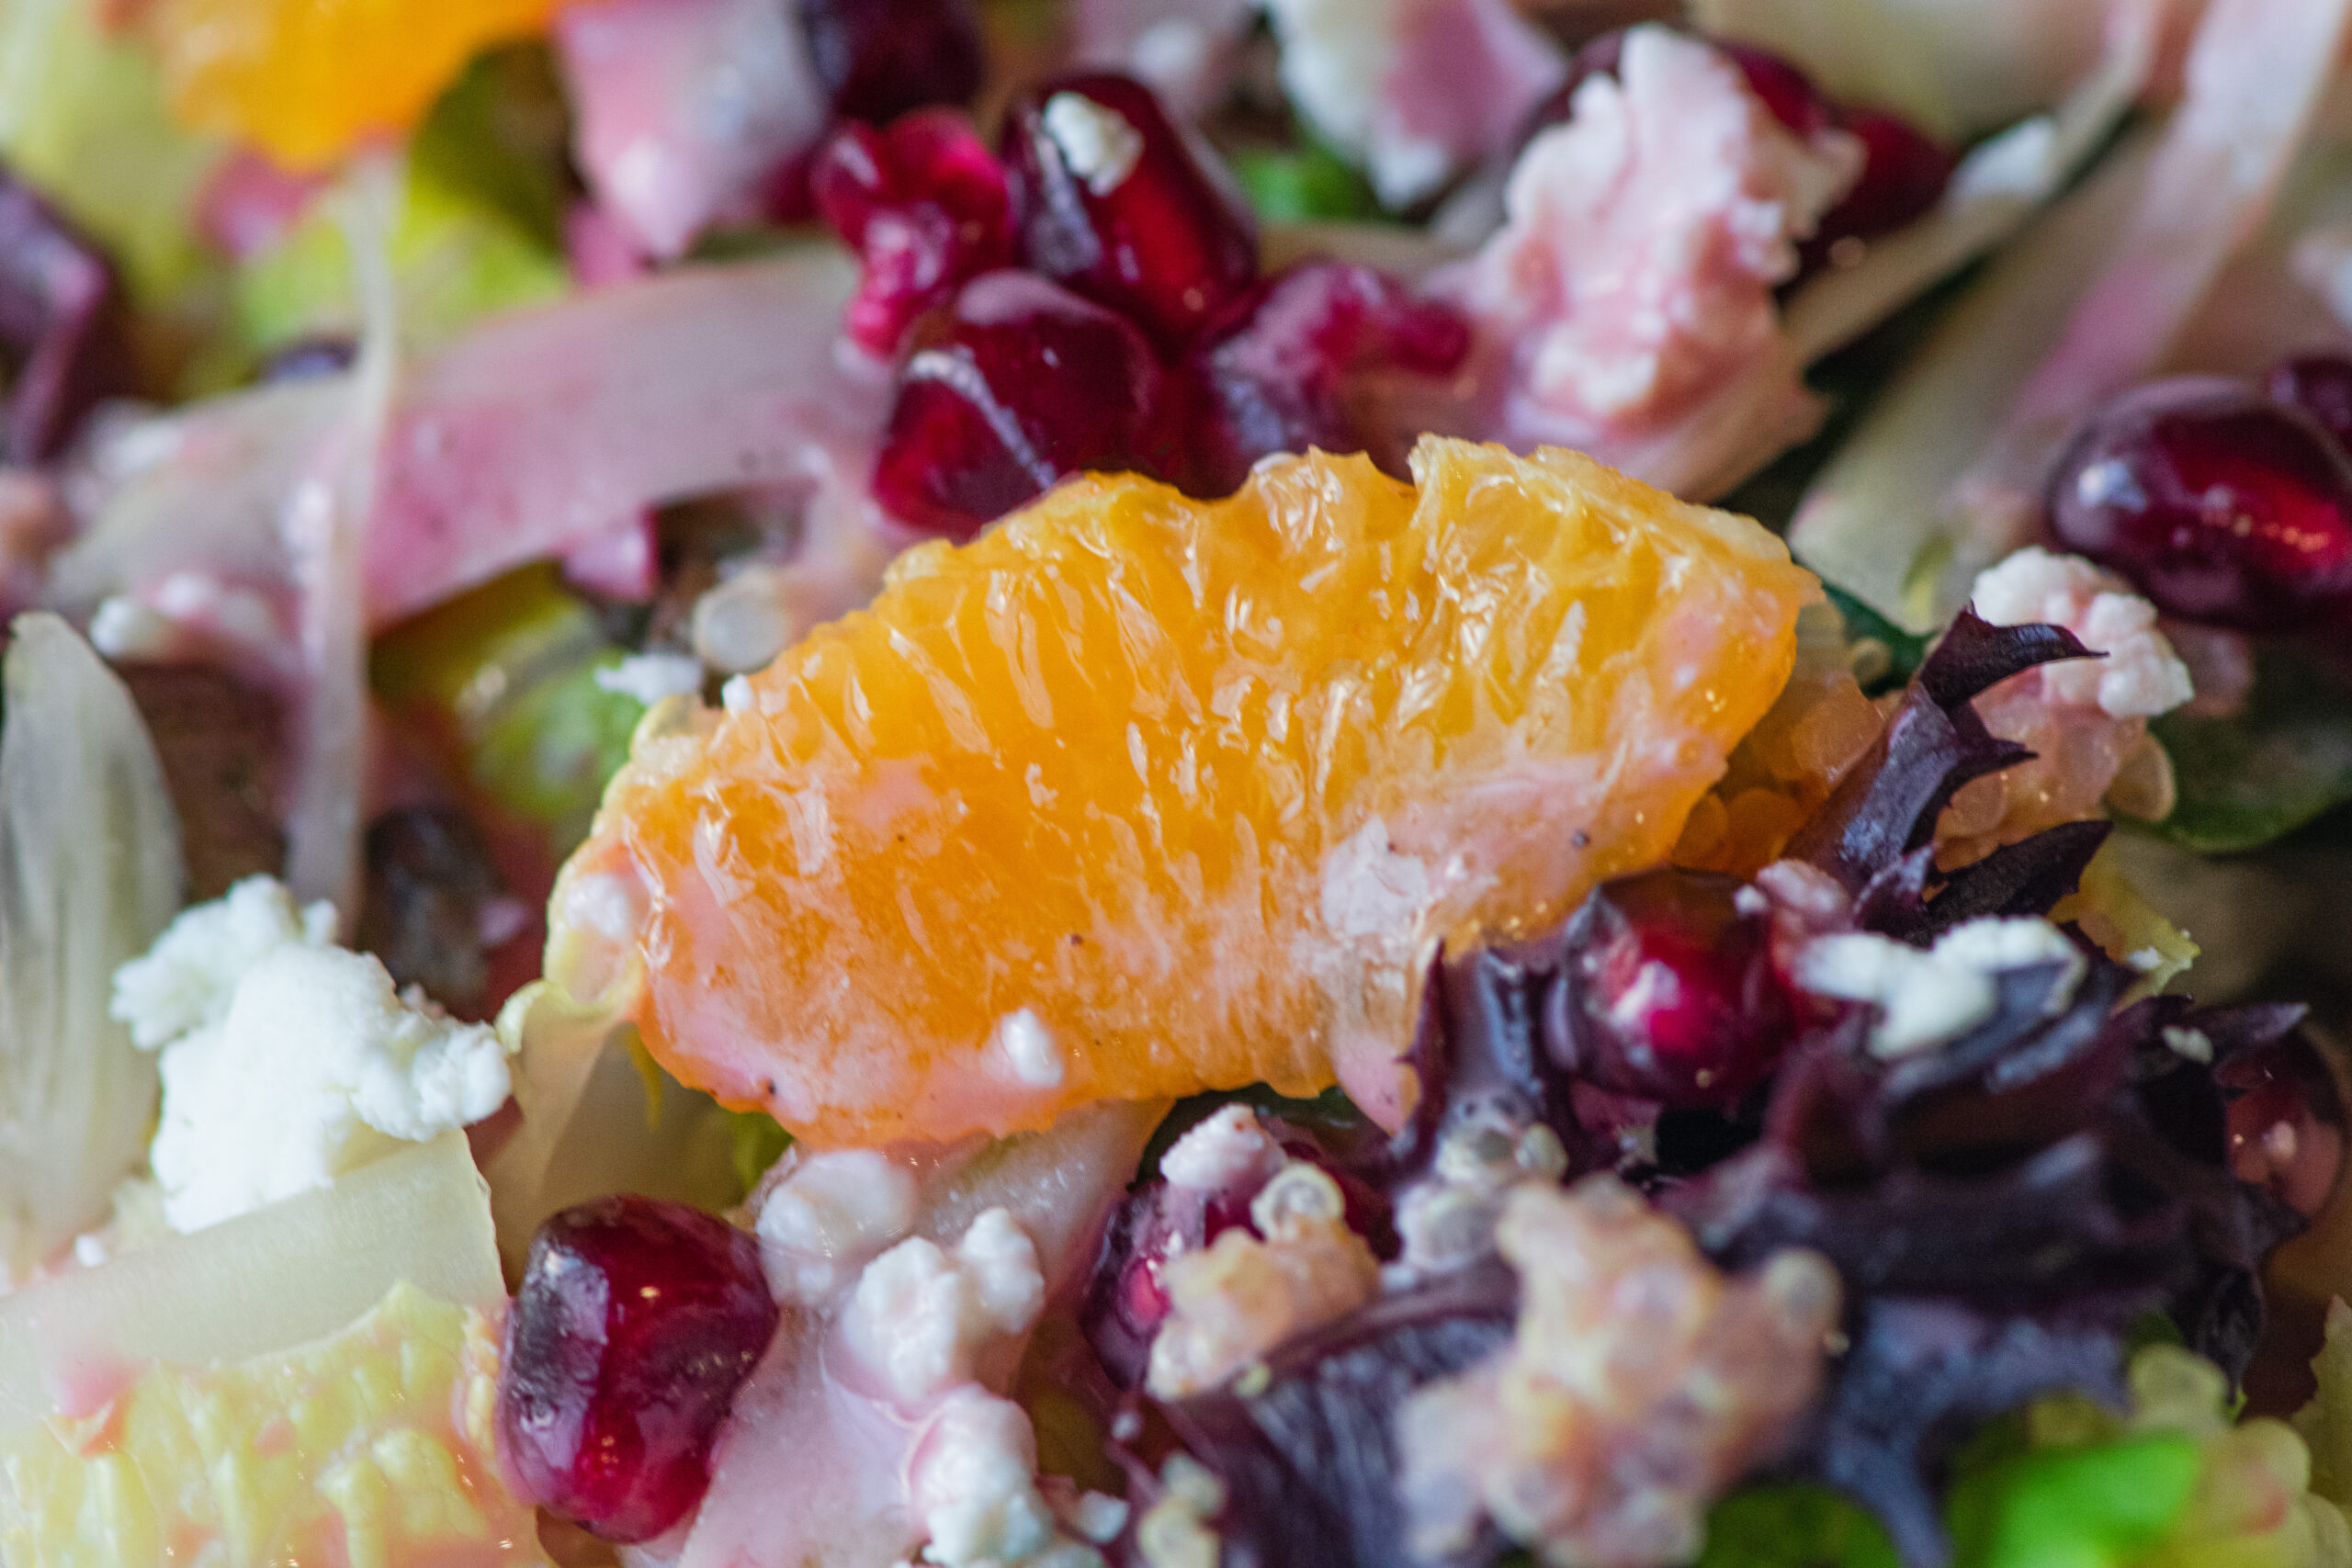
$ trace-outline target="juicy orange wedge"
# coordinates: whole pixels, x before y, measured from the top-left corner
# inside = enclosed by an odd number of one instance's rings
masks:
[[[288,168],[308,169],[326,164],[370,135],[397,135],[410,129],[469,58],[486,44],[531,35],[543,28],[564,0],[157,0],[151,22],[175,112],[186,124],[254,145]]]
[[[1071,481],[962,548],[929,544],[902,557],[872,607],[820,630],[730,694],[728,711],[652,718],[555,896],[549,976],[628,1010],[672,1072],[824,1145],[1036,1128],[1076,1103],[1265,1083],[1300,1096],[1338,1082],[1385,1123],[1408,1113],[1417,1087],[1402,1065],[1434,944],[1475,926],[1505,931],[1556,917],[1600,878],[1663,862],[1690,810],[1791,673],[1798,605],[1818,590],[1776,539],[1749,521],[1683,503],[1564,451],[1523,460],[1498,448],[1426,439],[1413,457],[1418,491],[1353,457],[1272,460],[1232,500],[1205,504],[1132,476]]]

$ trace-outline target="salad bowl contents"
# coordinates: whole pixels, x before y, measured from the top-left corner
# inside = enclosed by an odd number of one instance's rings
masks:
[[[2352,2],[2311,0],[440,0],[389,10],[309,0],[0,0],[0,1563],[8,1568],[2352,1568],[2352,1218],[2342,893],[2352,869]]]

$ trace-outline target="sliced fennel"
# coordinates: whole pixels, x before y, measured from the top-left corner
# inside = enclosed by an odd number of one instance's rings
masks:
[[[152,742],[125,687],[71,627],[52,615],[30,615],[17,620],[5,668],[6,720],[0,730],[0,1276],[18,1278],[106,1218],[113,1189],[142,1159],[158,1095],[156,1066],[108,1011],[112,976],[118,965],[144,951],[179,906],[183,875],[176,818]]]

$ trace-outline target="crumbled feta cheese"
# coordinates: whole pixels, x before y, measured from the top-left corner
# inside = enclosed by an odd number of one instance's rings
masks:
[[[144,955],[122,965],[114,977],[111,1014],[129,1026],[134,1043],[152,1051],[193,1030],[220,1023],[228,1011],[239,981],[264,957],[284,945],[324,948],[333,942],[336,918],[332,905],[322,901],[300,909],[288,891],[275,879],[262,874],[240,881],[220,898],[188,908],[173,920]]]
[[[614,664],[594,670],[594,678],[599,689],[630,697],[648,708],[671,696],[697,694],[703,689],[704,671],[700,660],[689,654],[656,651],[629,654]]]
[[[1173,1186],[1204,1192],[1216,1192],[1265,1180],[1281,1168],[1286,1159],[1279,1144],[1265,1129],[1255,1109],[1235,1102],[1222,1107],[1189,1130],[1169,1148],[1160,1160],[1160,1174]]]
[[[1053,1514],[1036,1486],[1035,1434],[1028,1416],[1017,1404],[970,1386],[950,1394],[925,1431],[910,1467],[910,1494],[930,1539],[922,1557],[945,1568],[1000,1568],[1035,1561],[1060,1540]]]
[[[2044,694],[2052,700],[2097,706],[2111,717],[2153,717],[2189,701],[2194,693],[2189,672],[2156,625],[2155,608],[2117,578],[2081,558],[2055,554],[2037,546],[2018,550],[1976,577],[1970,600],[1976,614],[1993,625],[2052,624],[2071,629],[2091,651],[2107,656],[2099,660],[2067,660],[2042,667],[2039,671]]]
[[[867,1265],[859,1280],[842,1326],[852,1351],[882,1379],[888,1393],[902,1404],[912,1405],[972,1379],[978,1356],[993,1339],[1025,1332],[1043,1306],[1044,1282],[1035,1246],[1006,1210],[995,1207],[976,1217],[952,1256],[930,1240],[917,1236],[898,1244]]]
[[[487,1117],[504,1102],[512,1088],[505,1051],[490,1027],[448,1021],[413,993],[403,998],[378,960],[340,949],[289,942],[265,954],[238,978],[225,1014],[171,1041],[162,1051],[163,1113],[150,1156],[171,1225],[186,1233],[331,1182],[405,1142],[421,1142]]]
[[[1057,1089],[1063,1081],[1067,1066],[1053,1035],[1035,1011],[1023,1007],[999,1020],[995,1033],[996,1043],[1013,1078],[1024,1086],[1039,1089]]]
[[[811,1305],[831,1297],[883,1249],[907,1235],[916,1222],[920,1197],[911,1169],[876,1150],[844,1150],[808,1156],[767,1197],[755,1220],[764,1271],[775,1297]]]
[[[1043,129],[1059,151],[1066,165],[1097,197],[1108,196],[1129,177],[1146,148],[1142,134],[1116,111],[1076,92],[1055,93],[1045,105],[1041,117]]]
[[[2050,1010],[2064,1010],[2086,968],[2083,954],[2047,919],[1984,918],[1962,923],[1924,950],[1874,933],[1849,932],[1817,938],[1797,952],[1793,979],[1801,988],[1819,995],[1871,1004],[1881,1010],[1869,1040],[1871,1052],[1886,1059],[1908,1055],[1960,1036],[1993,1016],[1999,1002],[1994,978],[2002,972],[2044,964],[2058,964],[2064,972],[2051,992]]]

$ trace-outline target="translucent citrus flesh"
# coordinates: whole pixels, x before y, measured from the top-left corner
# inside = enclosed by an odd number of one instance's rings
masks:
[[[412,127],[475,51],[492,42],[531,35],[543,28],[563,0],[158,0],[152,20],[175,111],[185,123],[253,144],[290,168],[311,168],[329,163],[370,135],[396,136]]]
[[[499,1475],[492,1421],[497,1378],[496,1325],[479,1312],[437,1301],[402,1283],[344,1332],[301,1348],[216,1369],[151,1368],[97,1409],[0,1434],[0,1557],[28,1563],[348,1563],[356,1568],[514,1568],[541,1562],[532,1508],[509,1492]]]
[[[1566,452],[1521,460],[1497,448],[1429,439],[1414,457],[1419,492],[1357,458],[1281,458],[1232,500],[1206,505],[1131,477],[1071,482],[964,548],[930,545],[904,556],[872,608],[821,629],[749,682],[748,699],[641,742],[555,897],[550,976],[624,1000],[656,1054],[680,1077],[824,1145],[1039,1127],[1069,1104],[1264,1083],[1300,1095],[1340,1082],[1378,1118],[1400,1118],[1414,1090],[1401,1068],[1433,943],[1476,926],[1506,930],[1557,916],[1600,878],[1663,861],[1691,807],[1789,676],[1796,612],[1815,583],[1753,523],[1683,504]]]

